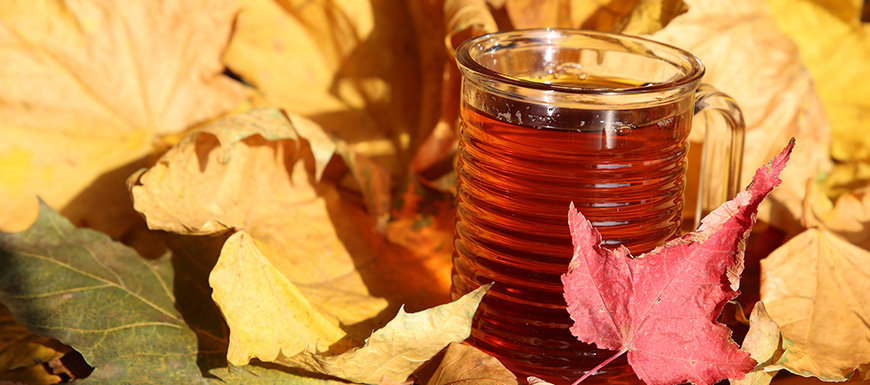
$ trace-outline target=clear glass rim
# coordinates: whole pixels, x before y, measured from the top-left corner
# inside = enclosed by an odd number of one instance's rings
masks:
[[[637,36],[613,33],[574,29],[544,28],[540,29],[525,29],[495,32],[466,40],[455,51],[455,59],[461,68],[495,81],[529,89],[535,89],[545,91],[553,91],[576,94],[599,95],[643,94],[667,91],[698,83],[704,74],[705,68],[700,59],[686,50],[661,42]],[[634,87],[618,88],[587,88],[540,82],[516,78],[493,70],[484,66],[472,57],[471,52],[472,48],[486,41],[505,38],[514,35],[522,35],[531,37],[546,34],[552,37],[553,32],[563,36],[584,36],[592,38],[605,39],[624,41],[669,52],[680,58],[689,70],[681,76],[672,80]]]

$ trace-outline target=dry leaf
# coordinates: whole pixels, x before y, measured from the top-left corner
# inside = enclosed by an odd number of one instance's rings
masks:
[[[808,227],[819,227],[824,228],[846,239],[852,243],[870,250],[870,163],[854,163],[838,163],[824,179],[820,181],[816,180],[808,184],[804,218]]]
[[[451,53],[464,41],[470,38],[488,33],[497,32],[498,26],[489,9],[485,0],[444,0],[445,34],[445,44],[447,48]]]
[[[338,219],[333,220],[328,203],[338,201],[337,192],[330,186],[314,184],[314,178],[326,157],[312,154],[332,151],[331,146],[324,149],[311,148],[296,129],[306,126],[306,130],[314,130],[317,126],[298,116],[287,119],[279,110],[261,109],[229,117],[188,135],[152,168],[131,177],[131,189],[136,209],[143,214],[151,227],[181,233],[209,233],[242,228],[254,239],[258,248],[274,267],[306,295],[329,299],[315,302],[321,311],[347,324],[353,324],[369,318],[384,309],[385,301],[371,297],[357,269],[366,262],[350,255],[341,238]]]
[[[326,352],[347,334],[341,330],[338,320],[324,315],[312,306],[300,290],[274,267],[262,254],[246,231],[239,231],[231,236],[225,243],[217,263],[210,274],[209,283],[213,290],[212,298],[218,304],[231,331],[227,355],[227,359],[231,364],[239,366],[246,365],[253,357],[268,362],[277,360],[280,355],[290,357],[309,349],[317,353]]]
[[[800,55],[812,76],[832,126],[831,154],[837,160],[870,160],[870,136],[866,135],[866,128],[870,119],[870,45],[870,24],[860,22],[863,2],[854,0],[768,0],[778,26],[794,40],[800,49]]]
[[[850,192],[859,192],[870,188],[870,162],[849,162],[847,163],[836,163],[829,173],[822,179],[820,183],[826,195],[832,199],[837,200],[835,199]]]
[[[458,138],[460,73],[453,59],[453,52],[461,43],[470,38],[497,31],[498,27],[485,0],[445,0],[441,9],[429,9],[429,14],[441,13],[443,18],[440,40],[444,44],[433,45],[429,51],[440,52],[433,58],[439,71],[439,80],[437,84],[439,91],[437,105],[433,100],[423,99],[430,105],[438,107],[438,116],[425,126],[421,126],[419,141],[419,146],[414,146],[415,152],[410,167],[418,182],[437,191],[448,192],[454,190],[455,182],[454,161]],[[428,72],[433,73],[435,69],[431,68]],[[432,86],[433,82],[424,83]],[[429,99],[435,98],[430,95]]]
[[[350,143],[363,155],[378,159],[392,172],[401,175],[410,156],[407,147],[416,135],[422,99],[420,65],[415,45],[412,21],[407,16],[407,2],[355,0],[336,2],[285,0],[244,0],[235,25],[235,32],[225,55],[226,64],[237,74],[260,91],[256,105],[277,107],[309,117],[331,134]]]
[[[520,29],[527,28],[557,27],[564,28],[577,28],[634,34],[646,34],[653,33],[663,28],[675,17],[687,11],[686,5],[682,0],[598,1],[568,0],[506,0],[505,8],[514,28]]]
[[[785,167],[795,143],[792,139],[779,155],[757,170],[752,181],[746,189],[705,217],[697,230],[673,239],[645,254],[633,258],[625,246],[609,249],[602,246],[602,236],[572,203],[569,209],[569,223],[575,251],[567,272],[561,276],[568,311],[573,322],[569,332],[583,342],[593,343],[600,349],[619,350],[616,354],[590,370],[574,383],[579,383],[621,355],[627,353],[627,361],[638,377],[649,385],[665,385],[689,381],[695,384],[713,384],[727,378],[741,378],[756,366],[757,362],[731,340],[731,330],[717,320],[725,303],[737,297],[744,261],[745,243],[755,222],[755,213],[759,205],[770,192],[783,181],[778,177]]]
[[[386,229],[385,236],[391,243],[404,247],[420,259],[432,273],[432,277],[437,279],[437,286],[449,291],[451,280],[454,222],[454,208],[451,195],[428,189],[413,181],[407,185],[405,192],[401,194],[397,203],[398,208],[392,213],[392,217]]]
[[[148,154],[153,135],[177,132],[235,107],[246,96],[243,87],[221,74],[220,52],[224,49],[236,8],[234,1],[134,1],[121,3],[114,1],[4,1],[0,7],[0,54],[4,69],[0,75],[0,117],[0,194],[4,203],[0,210],[0,229],[21,230],[34,220],[37,212],[36,193],[52,206],[63,207],[101,174]],[[121,177],[111,182],[122,184]]]
[[[768,385],[779,370],[765,371],[767,367],[777,362],[782,352],[781,348],[782,342],[780,328],[768,314],[763,302],[759,302],[754,305],[749,321],[750,327],[740,348],[748,353],[759,364],[741,380],[729,380],[731,385]]]
[[[342,378],[349,381],[376,385],[384,379],[395,381],[403,381],[422,365],[451,343],[463,341],[470,335],[472,318],[482,298],[492,284],[487,284],[461,297],[455,301],[416,313],[407,313],[401,308],[394,319],[381,329],[375,331],[366,341],[365,346],[339,355],[319,355],[306,351],[298,356],[277,360],[282,364]]]
[[[689,12],[674,19],[666,28],[651,37],[684,48],[701,58],[707,69],[704,80],[735,99],[743,111],[747,126],[743,161],[742,186],[750,179],[755,165],[762,163],[777,153],[782,143],[794,136],[798,141],[793,156],[794,163],[782,174],[783,184],[759,210],[759,218],[780,228],[798,231],[806,180],[815,177],[817,173],[830,167],[828,148],[830,141],[830,128],[808,72],[801,64],[797,48],[778,28],[766,3],[752,0],[740,0],[724,2],[713,0],[688,0]],[[691,139],[696,142],[702,140],[703,132],[697,127],[705,122],[699,118]]]
[[[336,151],[348,168],[350,172],[348,176],[352,177],[360,189],[359,193],[362,197],[369,215],[376,221],[376,225],[379,232],[385,231],[390,214],[392,204],[391,195],[391,177],[389,171],[379,164],[362,155],[356,150],[343,142],[339,142]]]
[[[35,385],[52,384],[61,382],[61,378],[50,373],[43,367],[42,363],[51,361],[60,358],[69,348],[49,338],[40,337],[25,331],[22,337],[8,343],[0,344],[0,381],[20,381],[24,383]],[[5,323],[7,317],[11,318],[6,308],[0,305],[0,322],[0,326]],[[18,328],[0,328],[4,340],[10,336],[9,331]]]
[[[826,193],[827,189],[818,183],[811,183],[807,191],[808,209],[805,215],[809,227],[821,227],[844,238],[853,244],[870,250],[870,185],[844,193],[833,201]]]
[[[789,241],[762,261],[762,276],[761,297],[770,315],[782,329],[783,344],[785,351],[776,366],[804,376],[814,376],[827,381],[844,381],[870,357],[870,327],[866,321],[870,316],[870,253],[825,230],[809,229]]]
[[[494,357],[487,354],[472,346],[459,343],[451,343],[445,350],[444,354],[433,373],[427,375],[428,380],[425,381],[425,385],[448,385],[452,384],[481,385],[518,385],[519,383],[515,375],[507,369]]]

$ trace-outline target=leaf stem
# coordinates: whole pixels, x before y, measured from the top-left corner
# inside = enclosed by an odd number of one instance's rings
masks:
[[[590,376],[594,374],[600,369],[608,364],[623,354],[627,352],[627,349],[623,349],[618,352],[592,369],[586,372],[582,377],[575,381],[572,385],[576,385],[578,384]]]

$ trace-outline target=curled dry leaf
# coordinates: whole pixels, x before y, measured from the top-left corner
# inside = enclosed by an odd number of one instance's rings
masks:
[[[24,336],[17,339],[8,344],[0,344],[0,381],[11,381],[34,385],[55,384],[61,382],[61,378],[48,372],[42,364],[60,358],[69,348],[63,348],[62,345],[51,339],[31,334],[25,331]],[[15,321],[4,307],[0,312],[0,330],[5,334],[9,333],[7,329],[2,328],[6,317],[10,317],[13,323]]]
[[[761,297],[770,315],[782,329],[783,344],[785,351],[776,366],[804,376],[814,376],[827,381],[844,381],[870,357],[870,328],[866,322],[870,317],[870,253],[823,229],[809,229],[792,239],[761,261],[762,273]]]
[[[749,353],[751,357],[759,364],[741,380],[730,380],[730,385],[768,385],[779,370],[765,371],[768,367],[776,363],[782,353],[782,341],[780,329],[776,323],[768,314],[763,302],[757,302],[754,307],[749,319],[750,326],[742,344],[741,349]]]
[[[541,0],[507,0],[504,6],[513,27],[518,29],[527,28],[557,27],[564,28],[577,28],[634,34],[646,34],[653,33],[663,28],[675,17],[687,11],[686,4],[681,0],[645,0],[629,2],[623,1]]]
[[[849,168],[837,166],[823,183],[810,183],[807,192],[807,210],[804,214],[808,227],[821,227],[844,238],[853,244],[870,250],[870,179],[865,175],[861,175],[861,170],[855,170],[850,172]],[[827,182],[838,179],[846,181],[846,186],[833,186]]]
[[[182,1],[134,1],[121,3],[114,1],[4,1],[0,7],[0,59],[3,63],[0,97],[0,194],[4,197],[0,209],[0,230],[21,230],[34,220],[37,210],[36,193],[52,207],[63,207],[102,174],[148,154],[155,135],[177,132],[229,110],[240,104],[247,93],[241,85],[222,75],[220,56],[229,36],[232,18],[237,9],[233,1],[186,0]],[[123,175],[105,182],[122,186]],[[93,200],[105,206],[94,193]]]
[[[440,9],[430,9],[426,18],[432,19],[431,14],[443,14],[443,21],[440,27],[442,34],[437,45],[432,45],[430,51],[439,52],[436,56],[439,73],[439,96],[437,105],[428,100],[429,104],[438,106],[438,115],[431,125],[420,131],[419,143],[411,163],[411,170],[419,182],[426,186],[442,192],[452,191],[455,186],[455,174],[453,166],[458,137],[460,73],[453,59],[453,52],[461,43],[470,38],[497,31],[498,27],[485,0],[445,0]]]
[[[518,385],[519,381],[514,374],[507,369],[494,357],[489,355],[470,345],[459,343],[451,343],[445,350],[443,356],[438,362],[437,366],[431,374],[427,374],[424,379],[426,385],[445,385],[456,384],[481,385]]]
[[[401,308],[394,319],[382,328],[373,332],[362,347],[337,355],[319,355],[307,350],[296,356],[279,359],[276,362],[286,365],[342,378],[350,381],[371,384],[378,384],[384,379],[391,381],[403,381],[427,361],[451,343],[463,341],[470,335],[472,318],[482,298],[492,284],[487,284],[461,297],[455,301],[416,313],[407,313]]]
[[[498,26],[492,15],[485,0],[445,0],[444,4],[445,26],[445,44],[448,50],[452,53],[461,43],[469,38],[498,31]]]
[[[242,228],[254,239],[259,250],[279,272],[307,295],[331,299],[317,302],[321,310],[347,324],[353,324],[374,316],[387,305],[383,300],[369,296],[369,292],[357,268],[366,261],[355,260],[344,245],[328,207],[331,202],[338,202],[338,195],[330,185],[315,185],[316,170],[320,170],[329,158],[313,154],[330,153],[335,149],[330,145],[314,149],[300,136],[303,126],[312,131],[317,126],[301,117],[293,116],[289,120],[280,111],[272,109],[259,109],[228,117],[187,135],[178,145],[171,149],[150,169],[133,176],[130,181],[135,208],[143,214],[151,227],[181,233],[209,233]]]
[[[701,58],[707,69],[704,80],[734,98],[743,111],[747,127],[743,161],[742,185],[751,178],[754,166],[763,163],[778,152],[782,143],[793,137],[797,139],[792,165],[782,173],[784,182],[759,209],[759,218],[778,227],[796,232],[800,231],[801,203],[805,194],[805,181],[815,177],[819,171],[829,169],[831,160],[828,151],[830,140],[830,126],[814,87],[812,78],[801,63],[797,46],[779,30],[767,5],[764,1],[740,0],[724,2],[713,0],[687,0],[689,11],[673,20],[668,26],[650,37],[684,48]],[[703,131],[695,128],[690,139],[696,143],[702,140]]]
[[[254,105],[275,107],[306,116],[319,124],[328,133],[348,142],[363,155],[376,158],[392,173],[401,175],[409,160],[408,145],[416,140],[423,96],[420,90],[424,78],[419,71],[421,63],[417,50],[413,23],[409,16],[409,2],[354,0],[344,1],[244,0],[236,21],[234,33],[224,59],[231,70],[260,91]],[[425,80],[437,82],[441,80],[427,75]],[[426,92],[436,91],[427,86]]]
[[[848,0],[844,1],[816,0],[768,0],[778,26],[794,40],[800,49],[800,55],[812,76],[832,126],[831,156],[840,161],[857,160],[870,162],[870,136],[866,135],[870,105],[870,64],[870,24],[861,22],[863,1]]]

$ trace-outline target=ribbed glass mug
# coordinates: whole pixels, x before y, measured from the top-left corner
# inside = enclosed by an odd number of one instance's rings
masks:
[[[585,31],[541,29],[501,32],[465,41],[455,53],[462,74],[461,115],[452,296],[457,297],[489,282],[495,282],[478,309],[469,342],[498,358],[522,379],[529,374],[559,384],[572,381],[613,354],[578,341],[567,331],[572,322],[565,308],[560,275],[566,272],[573,250],[566,216],[571,202],[602,232],[605,246],[626,245],[635,255],[648,251],[679,233],[687,170],[688,138],[694,114],[705,113],[706,133],[702,192],[714,185],[722,186],[717,194],[698,201],[720,203],[737,193],[743,138],[743,119],[732,99],[700,82],[705,70],[700,60],[684,50],[638,37]],[[610,364],[585,381],[589,383],[638,383],[624,360]]]

